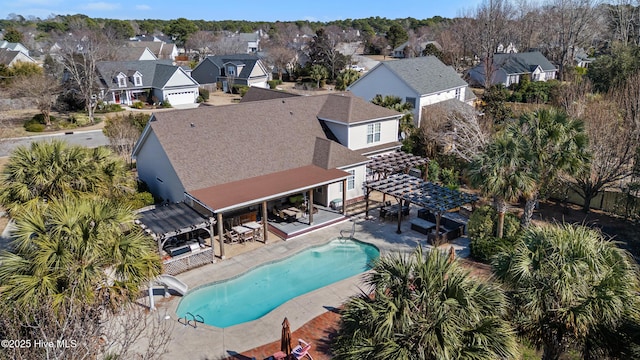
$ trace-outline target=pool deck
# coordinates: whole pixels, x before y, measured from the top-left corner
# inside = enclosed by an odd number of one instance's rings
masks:
[[[198,359],[221,359],[280,339],[282,320],[287,317],[293,331],[330,309],[339,307],[351,296],[358,294],[362,285],[362,275],[357,275],[292,299],[257,320],[222,329],[198,323],[197,328],[182,325],[177,320],[176,310],[181,297],[176,295],[165,299],[158,295],[154,297],[157,309],[154,313],[169,316],[165,321],[173,321],[172,339],[168,347],[168,353],[162,358],[171,359],[181,358]],[[214,282],[234,277],[264,263],[289,257],[298,252],[310,247],[323,244],[339,236],[341,231],[346,235],[350,234],[355,220],[355,239],[378,246],[382,256],[393,252],[412,253],[419,244],[428,249],[425,235],[411,229],[408,219],[404,220],[401,227],[402,233],[397,235],[397,221],[383,221],[374,216],[367,219],[360,215],[336,224],[281,242],[271,243],[248,252],[177,275],[191,289]],[[460,238],[442,246],[446,252],[452,245],[459,257],[468,257],[468,239]],[[149,299],[141,299],[147,305]]]

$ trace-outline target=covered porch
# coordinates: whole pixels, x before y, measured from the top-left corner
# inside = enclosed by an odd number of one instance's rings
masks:
[[[217,238],[220,258],[225,259],[225,247],[252,241],[268,244],[271,234],[285,240],[323,226],[326,226],[345,219],[345,209],[335,210],[318,205],[314,201],[314,191],[340,181],[344,189],[350,173],[337,169],[326,169],[315,166],[304,167],[237,181],[194,191],[186,194],[187,198],[210,211],[216,219],[215,235]],[[346,202],[344,191],[342,202]]]

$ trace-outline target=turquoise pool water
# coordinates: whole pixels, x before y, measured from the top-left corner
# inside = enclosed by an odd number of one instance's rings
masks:
[[[188,313],[201,316],[206,324],[223,328],[258,319],[285,302],[306,293],[369,270],[371,262],[379,257],[379,250],[374,246],[351,240],[335,239],[324,245],[307,249],[289,258],[263,265],[232,279],[203,286],[187,293],[181,300],[176,311],[179,317],[183,317]]]

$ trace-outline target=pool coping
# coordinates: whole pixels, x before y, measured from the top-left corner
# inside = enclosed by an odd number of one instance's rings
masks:
[[[299,296],[284,303],[259,319],[225,328],[219,328],[199,323],[197,327],[181,325],[177,320],[176,310],[181,297],[173,296],[165,300],[156,294],[156,313],[169,316],[165,321],[171,321],[175,324],[171,333],[172,339],[168,346],[168,353],[162,358],[224,358],[280,339],[282,319],[287,316],[293,332],[309,321],[329,310],[340,307],[349,297],[359,294],[366,285],[362,282],[365,272]],[[268,262],[280,260],[311,247],[324,244],[340,236],[340,231],[351,231],[352,221],[356,222],[354,239],[377,247],[381,256],[394,252],[412,253],[418,245],[430,248],[423,234],[410,230],[409,220],[402,223],[400,235],[396,233],[397,223],[380,220],[374,217],[366,219],[360,216],[307,233],[280,243],[270,244],[252,251],[180,274],[175,277],[188,284],[190,289],[237,276]],[[468,240],[463,238],[446,245],[453,246],[459,257],[468,257]],[[347,222],[350,228],[344,227]]]

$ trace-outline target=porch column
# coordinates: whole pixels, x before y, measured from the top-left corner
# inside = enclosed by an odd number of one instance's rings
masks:
[[[313,194],[314,190],[312,189],[309,190],[308,199],[307,210],[309,214],[309,225],[312,225],[313,223],[313,208],[314,210],[313,203]]]
[[[442,212],[438,212],[437,211],[436,218],[435,238],[433,246],[439,246],[440,242],[440,226],[442,214]]]
[[[215,249],[214,244],[215,246],[214,229],[214,223],[215,219],[212,217],[209,218],[210,223],[209,227],[210,235],[210,242],[212,249],[212,263],[216,261],[215,258]]]
[[[267,201],[263,201],[262,204],[262,212],[263,232],[263,240],[264,244],[267,244],[268,236],[268,223],[267,219],[268,215],[267,210]]]
[[[342,182],[342,190],[343,188],[342,197],[342,214],[345,215],[346,215],[346,201],[347,183],[347,179],[343,179]]]
[[[369,201],[370,189],[369,187],[365,187],[365,218],[368,218],[369,208]]]
[[[396,198],[398,205],[398,217],[397,230],[396,232],[397,234],[401,234],[401,226],[403,206],[403,200],[401,199]]]
[[[224,237],[223,220],[222,213],[217,213],[217,219],[218,237],[220,248],[220,255],[221,259],[225,259],[224,244]]]

